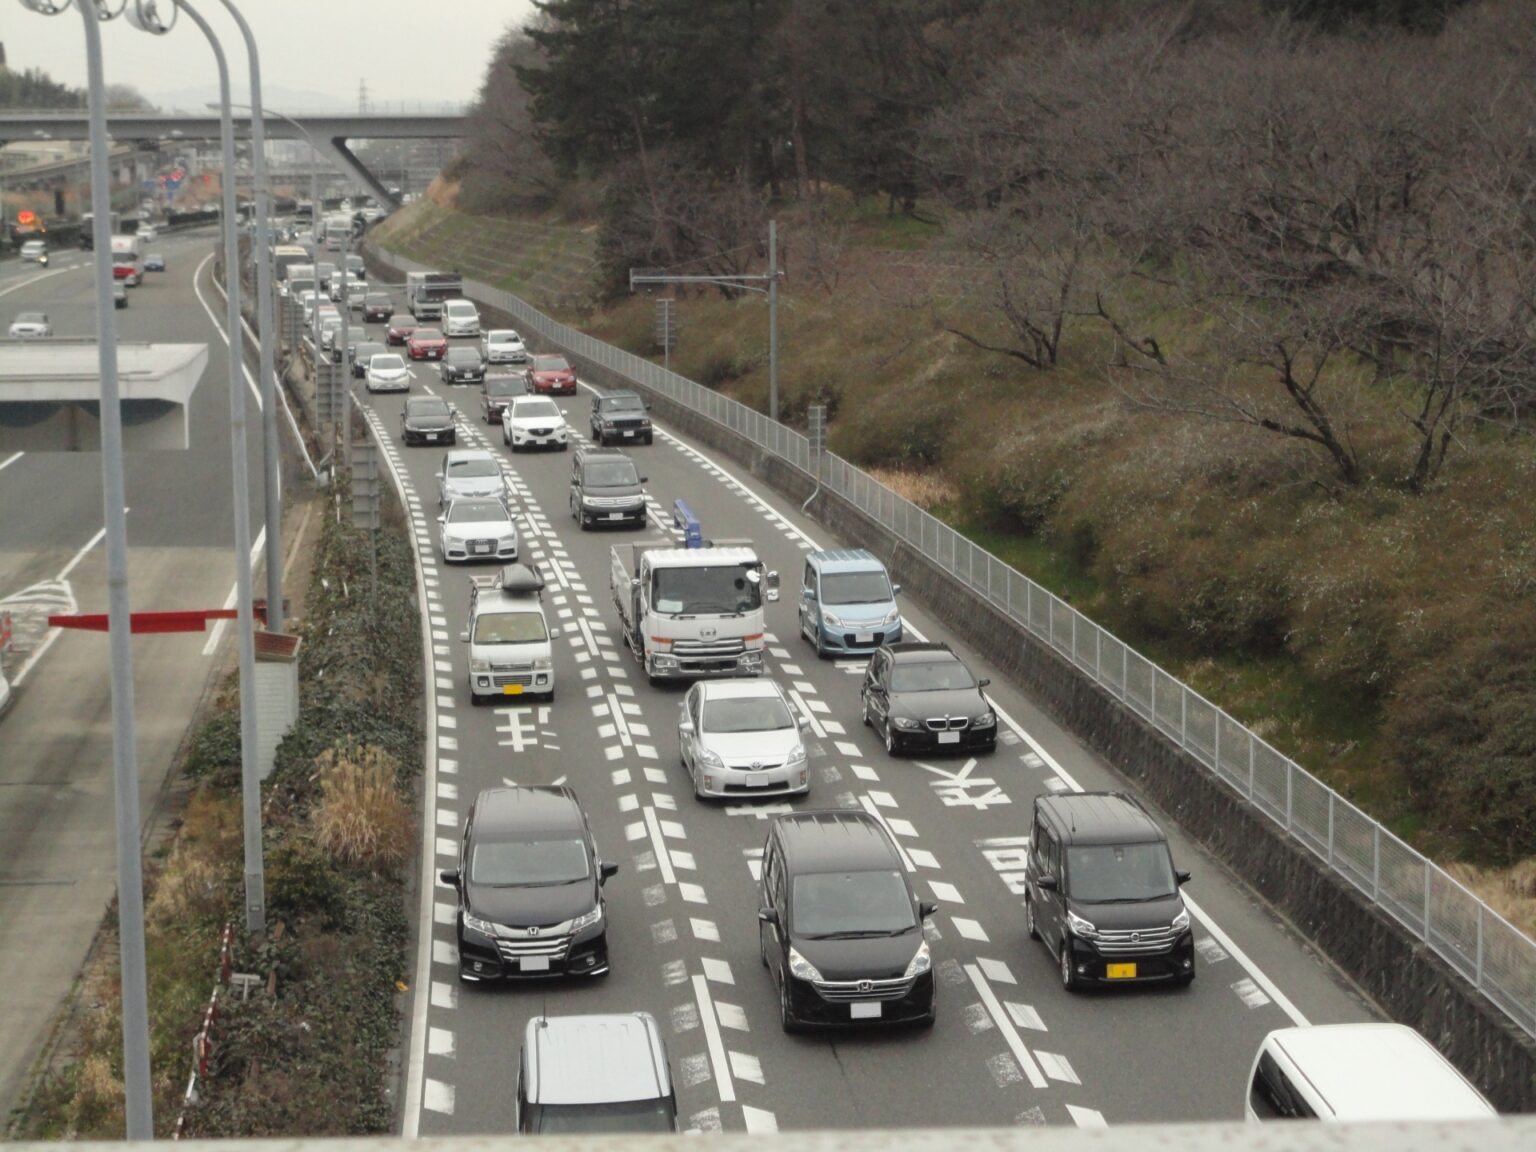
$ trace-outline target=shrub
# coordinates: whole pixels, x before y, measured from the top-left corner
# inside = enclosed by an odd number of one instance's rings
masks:
[[[379,748],[349,743],[324,751],[315,763],[320,777],[321,795],[311,817],[316,843],[345,864],[376,870],[392,869],[403,862],[411,849],[413,819],[396,785],[398,766],[395,760]]]

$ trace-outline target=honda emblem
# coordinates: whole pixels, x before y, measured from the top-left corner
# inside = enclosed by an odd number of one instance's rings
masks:
[[[860,980],[857,985],[858,991],[862,993],[868,993],[873,991],[873,982],[869,980]]]
[[[531,926],[527,928],[527,935],[531,937],[540,935],[540,928],[537,926]]]

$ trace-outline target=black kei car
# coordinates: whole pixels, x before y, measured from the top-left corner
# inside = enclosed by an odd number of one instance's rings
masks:
[[[778,817],[771,824],[763,855],[759,916],[760,956],[777,988],[782,1029],[789,1033],[807,1025],[830,1026],[893,1023],[933,1024],[936,1013],[933,961],[922,923],[936,912],[936,904],[917,900],[895,843],[876,819],[861,811],[804,811]]]
[[[904,642],[880,646],[871,658],[861,689],[862,721],[882,736],[889,755],[905,752],[948,752],[990,753],[996,750],[997,715],[981,690],[991,682],[986,678],[977,679],[946,644]]]
[[[1190,915],[1180,891],[1191,873],[1175,868],[1166,834],[1136,800],[1120,792],[1093,792],[1037,796],[1026,867],[1025,913],[1027,931],[1054,955],[1061,983],[1069,991],[1088,985],[1163,982],[1186,985],[1195,978],[1195,949]]]
[[[486,373],[486,365],[478,348],[471,345],[450,346],[439,364],[439,373],[443,384],[478,384],[484,381]]]
[[[404,445],[423,444],[456,444],[456,434],[453,407],[440,398],[433,396],[413,396],[406,399],[401,415],[401,437]]]
[[[466,981],[559,976],[600,976],[609,971],[603,884],[618,871],[618,864],[601,861],[584,812],[569,787],[534,786],[490,789],[480,792],[465,819],[456,868],[440,872],[439,879],[458,894],[456,922],[460,978]]]

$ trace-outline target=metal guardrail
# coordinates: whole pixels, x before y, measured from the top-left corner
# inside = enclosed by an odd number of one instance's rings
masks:
[[[1054,649],[1242,795],[1255,808],[1433,950],[1530,1035],[1536,1038],[1536,944],[1450,875],[1225,712],[1040,585],[840,457],[824,453],[821,486],[843,497]],[[654,391],[749,439],[809,475],[815,476],[808,438],[713,390],[554,320],[511,293],[466,279],[466,293],[517,318],[524,327],[574,354]],[[401,270],[427,270],[426,266],[390,252],[387,259]]]

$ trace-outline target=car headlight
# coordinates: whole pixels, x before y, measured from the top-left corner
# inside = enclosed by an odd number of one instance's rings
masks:
[[[603,908],[600,903],[590,911],[574,919],[570,924],[570,929],[573,934],[600,922],[603,917]]]
[[[830,612],[823,612],[823,621],[826,626],[834,628],[841,628],[845,626],[842,618]]]
[[[789,968],[791,975],[800,980],[821,982],[822,977],[818,970],[795,949],[791,947],[788,952]]]
[[[905,731],[915,731],[921,728],[919,721],[904,717],[892,717],[891,722],[896,728]]]
[[[972,723],[973,729],[986,729],[994,727],[996,723],[996,714],[989,710],[975,718]]]
[[[532,668],[537,671],[548,671],[552,670],[552,659],[549,657],[537,657],[532,660]]]
[[[1069,910],[1067,915],[1068,927],[1073,934],[1085,939],[1092,939],[1097,937],[1098,931],[1095,925]]]
[[[704,766],[715,768],[724,768],[723,761],[718,754],[706,748],[698,750],[697,758],[699,763]]]
[[[900,617],[900,612],[899,608],[893,606],[887,614],[880,621],[881,625],[889,625],[895,623]]]
[[[516,534],[509,534],[499,538],[498,543],[498,547],[511,547],[516,545],[517,539]]]
[[[492,922],[475,917],[466,912],[463,916],[463,924],[466,929],[493,938],[497,936],[497,926]]]
[[[910,979],[927,972],[931,969],[931,955],[928,943],[925,939],[919,946],[904,974],[904,979]]]
[[[1180,912],[1174,917],[1171,927],[1174,932],[1182,932],[1188,929],[1190,925],[1190,917],[1187,908],[1181,908]]]
[[[789,766],[799,763],[803,763],[806,759],[806,751],[803,745],[798,745],[791,750],[786,762]]]

